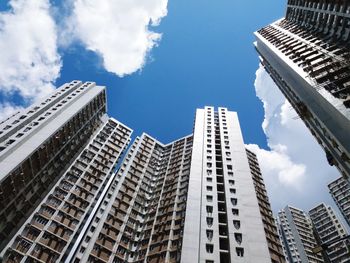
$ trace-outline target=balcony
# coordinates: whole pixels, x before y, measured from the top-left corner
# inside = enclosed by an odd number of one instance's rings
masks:
[[[40,214],[49,219],[50,218],[51,218],[55,211],[54,209],[49,206],[46,206],[44,205],[40,208],[39,213]]]
[[[111,238],[102,234],[101,236],[101,233],[97,241],[96,240],[96,244],[97,244],[111,251],[113,250],[113,247],[115,243]]]
[[[21,262],[21,261],[24,256],[18,252],[14,250],[10,250],[7,252],[6,253],[4,257],[4,260],[3,261],[7,263],[16,263]]]
[[[73,231],[67,228],[66,227],[55,222],[52,222],[48,229],[49,232],[66,241],[68,241],[71,236],[73,233]]]
[[[59,212],[57,216],[56,215],[55,220],[64,225],[70,229],[75,229],[79,222],[79,221],[68,215],[61,212]]]
[[[11,247],[13,249],[24,254],[26,254],[30,248],[32,244],[32,243],[27,240],[24,239],[18,236]]]
[[[37,214],[32,218],[32,219],[30,223],[32,225],[40,229],[43,229],[45,225],[46,225],[49,220]]]
[[[34,241],[38,236],[39,236],[40,232],[39,230],[33,227],[28,224],[25,228],[21,234],[21,235],[27,239]]]
[[[38,262],[52,263],[56,262],[58,260],[59,256],[60,255],[56,252],[52,250],[47,247],[40,245],[36,245],[32,253],[30,254],[36,259],[40,261]]]
[[[44,245],[47,247],[48,247],[58,253],[62,252],[64,248],[67,243],[61,239],[47,232],[45,232],[42,238],[39,240],[40,244]]]
[[[108,262],[109,258],[111,254],[111,252],[110,252],[106,249],[97,245],[95,245],[91,253],[91,255],[92,255],[97,258],[105,262]]]

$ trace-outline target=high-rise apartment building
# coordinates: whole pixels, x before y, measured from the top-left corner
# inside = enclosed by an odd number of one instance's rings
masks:
[[[94,262],[101,260],[108,262],[234,262],[271,262],[265,233],[251,173],[236,114],[222,107],[216,112],[211,106],[197,110],[194,134],[164,145],[150,136],[145,134],[135,140],[98,209],[86,224],[86,229],[82,231],[67,259],[73,262]]]
[[[284,252],[281,243],[278,231],[269,200],[264,182],[256,155],[252,152],[246,149],[248,158],[250,169],[254,184],[256,193],[258,199],[259,207],[263,222],[264,227],[265,235],[267,239],[268,246],[271,257],[272,263],[282,263],[286,262]]]
[[[224,108],[219,108],[216,112],[211,106],[204,109],[198,109],[196,114],[193,141],[192,157],[187,198],[185,222],[181,255],[182,262],[271,262],[270,256],[257,198],[237,115],[235,112],[231,112]]]
[[[1,193],[0,231],[1,255],[9,262],[19,262],[41,260],[45,262],[53,262],[58,260],[63,249],[76,234],[79,230],[79,224],[89,212],[90,207],[103,189],[106,179],[114,168],[120,155],[129,142],[131,130],[106,116],[106,101],[105,88],[90,82],[73,81],[62,86],[42,102],[14,115],[1,123],[1,148],[0,157],[1,181],[0,185]]]
[[[117,121],[113,119],[103,116],[101,125],[88,144],[64,173],[43,200],[38,206],[12,239],[2,253],[5,262],[62,262],[71,248],[97,204],[100,200],[101,193],[104,193],[113,171],[121,154],[129,142],[131,130]]]
[[[339,177],[339,178],[335,180],[329,184],[328,185],[329,190],[332,197],[342,214],[346,221],[349,226],[350,226],[350,186],[349,182],[342,177]]]
[[[90,137],[66,168],[60,167],[62,172],[48,192],[0,253],[5,262],[152,262],[156,263],[167,262],[246,262],[284,262],[280,254],[281,246],[278,242],[276,230],[266,192],[255,155],[245,149],[238,120],[237,114],[224,108],[205,107],[197,110],[193,135],[189,135],[169,143],[164,144],[146,134],[136,138],[120,164],[117,172],[113,173],[119,158],[129,142],[131,130],[117,121],[104,115],[99,116],[99,121]]]
[[[185,221],[186,201],[190,171],[192,144],[192,136],[188,136],[165,145],[144,133],[140,138],[137,138],[128,152],[120,169],[111,183],[103,199],[95,213],[85,225],[84,230],[76,241],[74,247],[67,260],[74,262],[97,262],[101,261],[108,262],[179,262]]]
[[[53,94],[37,104],[12,116],[0,124],[0,251],[23,223],[53,185],[58,180],[89,141],[92,135],[102,123],[101,117],[106,113],[106,106],[105,89],[92,83],[83,83],[79,81],[73,81],[57,89]]]
[[[332,208],[322,203],[309,211],[309,215],[312,221],[319,243],[324,244],[338,240],[348,234],[343,226],[335,214]],[[350,262],[350,253],[349,249],[345,240],[329,245],[325,252],[327,258],[328,256],[329,261],[335,263],[341,263]]]
[[[331,165],[336,165],[342,175],[350,181],[350,142],[349,138],[350,130],[350,49],[349,45],[350,21],[350,3],[346,1],[331,0],[327,1],[301,0],[289,0],[285,17],[257,31],[255,44],[262,64],[314,136],[325,151],[328,160]]]
[[[278,213],[278,222],[280,230],[283,246],[286,251],[287,262],[294,263],[320,263],[324,262],[322,254],[314,254],[312,251],[313,248],[317,247],[317,241],[313,233],[313,229],[311,221],[307,216],[304,211],[290,206],[286,206],[285,208]]]

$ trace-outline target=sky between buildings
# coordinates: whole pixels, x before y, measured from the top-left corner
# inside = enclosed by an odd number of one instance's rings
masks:
[[[58,86],[75,79],[94,82],[108,87],[108,114],[134,129],[134,136],[146,132],[165,143],[189,134],[192,130],[196,108],[206,106],[222,106],[238,112],[245,141],[249,148],[257,153],[261,165],[273,208],[275,212],[288,204],[308,210],[320,202],[332,204],[326,185],[339,176],[337,171],[328,165],[324,154],[267,74],[259,65],[258,56],[254,49],[254,31],[282,17],[286,7],[286,1],[226,0],[141,0],[99,1],[77,0],[54,1],[42,0],[13,0],[0,2],[0,118],[20,109],[41,98]]]

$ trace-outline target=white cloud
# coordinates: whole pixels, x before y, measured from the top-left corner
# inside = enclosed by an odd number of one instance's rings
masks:
[[[55,23],[50,14],[50,4],[48,0],[11,0],[9,4],[12,10],[0,13],[0,48],[1,52],[0,61],[0,91],[5,98],[15,94],[23,97],[26,102],[31,102],[46,95],[54,89],[52,83],[58,78],[61,66],[60,57],[57,51],[56,38],[56,28]],[[8,104],[1,107],[9,108]]]
[[[78,40],[88,49],[97,53],[102,57],[105,69],[120,76],[133,73],[143,67],[150,50],[160,42],[161,34],[151,31],[150,26],[156,26],[167,13],[167,0],[120,0],[116,1],[112,0],[97,1],[93,0],[65,0],[57,6],[51,6],[49,0],[9,0],[9,11],[0,13],[0,95],[2,99],[0,103],[1,118],[18,108],[14,103],[27,105],[36,101],[52,92],[54,88],[53,84],[59,76],[61,67],[61,58],[58,52],[58,41],[63,52],[73,43]],[[14,96],[21,99],[14,102]]]
[[[0,121],[2,121],[14,114],[24,109],[22,108],[24,107],[14,105],[9,103],[4,103],[0,104]]]
[[[298,190],[302,189],[302,181],[306,171],[306,166],[303,164],[294,163],[286,152],[286,145],[280,146],[282,145],[275,146],[272,150],[268,150],[260,149],[256,144],[251,144],[246,147],[257,154],[260,161],[260,166],[264,173],[264,175],[270,175],[277,176],[277,182],[288,187],[292,187]]]
[[[103,64],[106,70],[121,76],[132,73],[140,69],[144,66],[149,51],[159,42],[161,35],[150,30],[148,27],[158,25],[162,17],[166,16],[167,12],[167,0],[144,0],[140,1],[136,0],[106,0],[102,1],[88,0],[73,0],[72,4],[73,14],[66,24],[69,29],[65,34],[65,38],[71,38],[72,35],[83,43],[87,49],[95,52],[101,56],[103,60]]]
[[[265,112],[265,117],[262,125],[267,138],[270,150],[261,149],[256,145],[247,145],[248,148],[257,154],[274,210],[278,210],[288,204],[294,205],[304,209],[309,209],[317,203],[324,201],[331,202],[330,196],[327,189],[327,184],[332,180],[339,176],[338,170],[328,165],[323,149],[318,144],[304,124],[298,117],[295,111],[284,97],[266,71],[260,66],[256,73],[256,79],[255,84],[256,94],[263,103]]]

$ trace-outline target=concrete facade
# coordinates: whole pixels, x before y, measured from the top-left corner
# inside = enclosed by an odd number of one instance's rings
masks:
[[[341,212],[349,227],[350,225],[350,186],[349,182],[342,177],[339,177],[339,178],[330,183],[328,186],[330,193],[337,206]]]
[[[272,263],[282,263],[286,262],[286,261],[280,238],[275,219],[274,219],[271,207],[266,189],[257,158],[257,156],[252,152],[246,149],[250,168],[255,188],[256,194],[258,199],[259,207],[264,227],[265,234],[271,258]]]
[[[186,200],[190,166],[192,143],[192,135],[165,145],[144,133],[140,138],[137,138],[128,152],[120,170],[115,176],[98,210],[88,225],[88,229],[76,242],[77,246],[69,258],[76,262],[95,262],[101,260],[108,262],[179,262],[182,240],[186,204]]]
[[[102,116],[100,126],[84,149],[73,162],[70,167],[66,170],[46,196],[42,202],[41,202],[0,254],[5,262],[60,262],[64,261],[72,247],[79,234],[85,226],[87,220],[98,202],[103,191],[110,178],[120,156],[125,149],[129,142],[131,130],[117,121],[106,116]]]
[[[26,142],[33,149],[47,149],[45,137],[64,140],[64,146],[73,136],[67,131],[73,127],[72,123],[88,122],[81,127],[85,140],[78,149],[69,144],[75,151],[65,166],[54,165],[48,170],[58,175],[51,185],[46,186],[47,191],[15,232],[4,245],[0,255],[4,262],[85,262],[150,262],[154,263],[197,262],[210,263],[225,262],[284,262],[279,254],[281,247],[278,240],[269,202],[255,154],[245,149],[237,114],[224,108],[207,107],[197,110],[193,135],[189,135],[169,143],[164,144],[144,133],[134,141],[121,162],[118,161],[130,143],[131,129],[105,114],[105,89],[91,83],[86,86],[79,82],[73,82],[77,89],[84,90],[82,98],[67,105],[48,125],[37,125],[47,132],[33,134],[35,141],[14,142],[13,152],[5,148],[3,158],[7,160],[6,169],[12,165],[13,153],[26,151],[28,147],[22,148]],[[76,113],[92,101],[93,105],[76,118]],[[22,114],[15,114],[2,124],[7,126]],[[73,86],[68,84],[56,92],[67,91]],[[36,118],[46,114],[52,109],[45,108]],[[88,121],[96,111],[96,123]],[[57,156],[61,157],[68,149],[57,151]],[[60,98],[60,105],[64,105],[64,98]],[[26,175],[25,167],[19,166]],[[16,134],[14,131],[7,139]],[[55,133],[55,127],[60,133]],[[11,174],[11,179],[17,179]]]
[[[320,263],[324,262],[322,254],[314,254],[311,250],[317,246],[316,238],[313,233],[313,229],[311,221],[307,216],[304,211],[290,206],[286,206],[285,208],[278,213],[278,222],[280,230],[281,236],[287,259],[287,262],[294,263]]]
[[[39,103],[12,116],[0,124],[0,247],[0,251],[24,222],[50,189],[74,160],[77,154],[81,152],[101,123],[101,117],[106,111],[106,105],[105,88],[91,82],[83,83],[79,81],[73,81],[60,87],[51,95],[44,99]]]
[[[271,262],[258,202],[243,140],[238,120],[237,113],[229,111],[225,108],[219,108],[216,112],[213,107],[205,107],[205,109],[197,109],[193,139],[193,148],[184,234],[181,256],[182,262]]]
[[[158,262],[271,262],[267,241],[256,195],[253,181],[236,114],[220,107],[217,112],[211,107],[197,109],[194,134],[167,144],[163,144],[145,133],[135,140],[98,209],[87,225],[87,230],[82,232],[68,258],[71,262]]]
[[[350,180],[350,142],[349,138],[350,130],[350,51],[348,43],[349,39],[350,21],[349,15],[350,5],[345,1],[335,1],[289,0],[287,8],[286,17],[275,22],[255,32],[256,38],[255,46],[260,56],[261,63],[291,104],[310,131],[324,149],[329,163],[336,166],[344,177]]]
[[[309,211],[309,215],[313,224],[315,232],[319,239],[319,243],[324,244],[334,241],[347,235],[348,234],[344,227],[339,220],[331,207],[326,205],[323,203],[313,208]],[[329,260],[334,263],[350,263],[350,253],[349,249],[347,245],[350,244],[346,241],[341,241],[329,246],[325,253]]]

